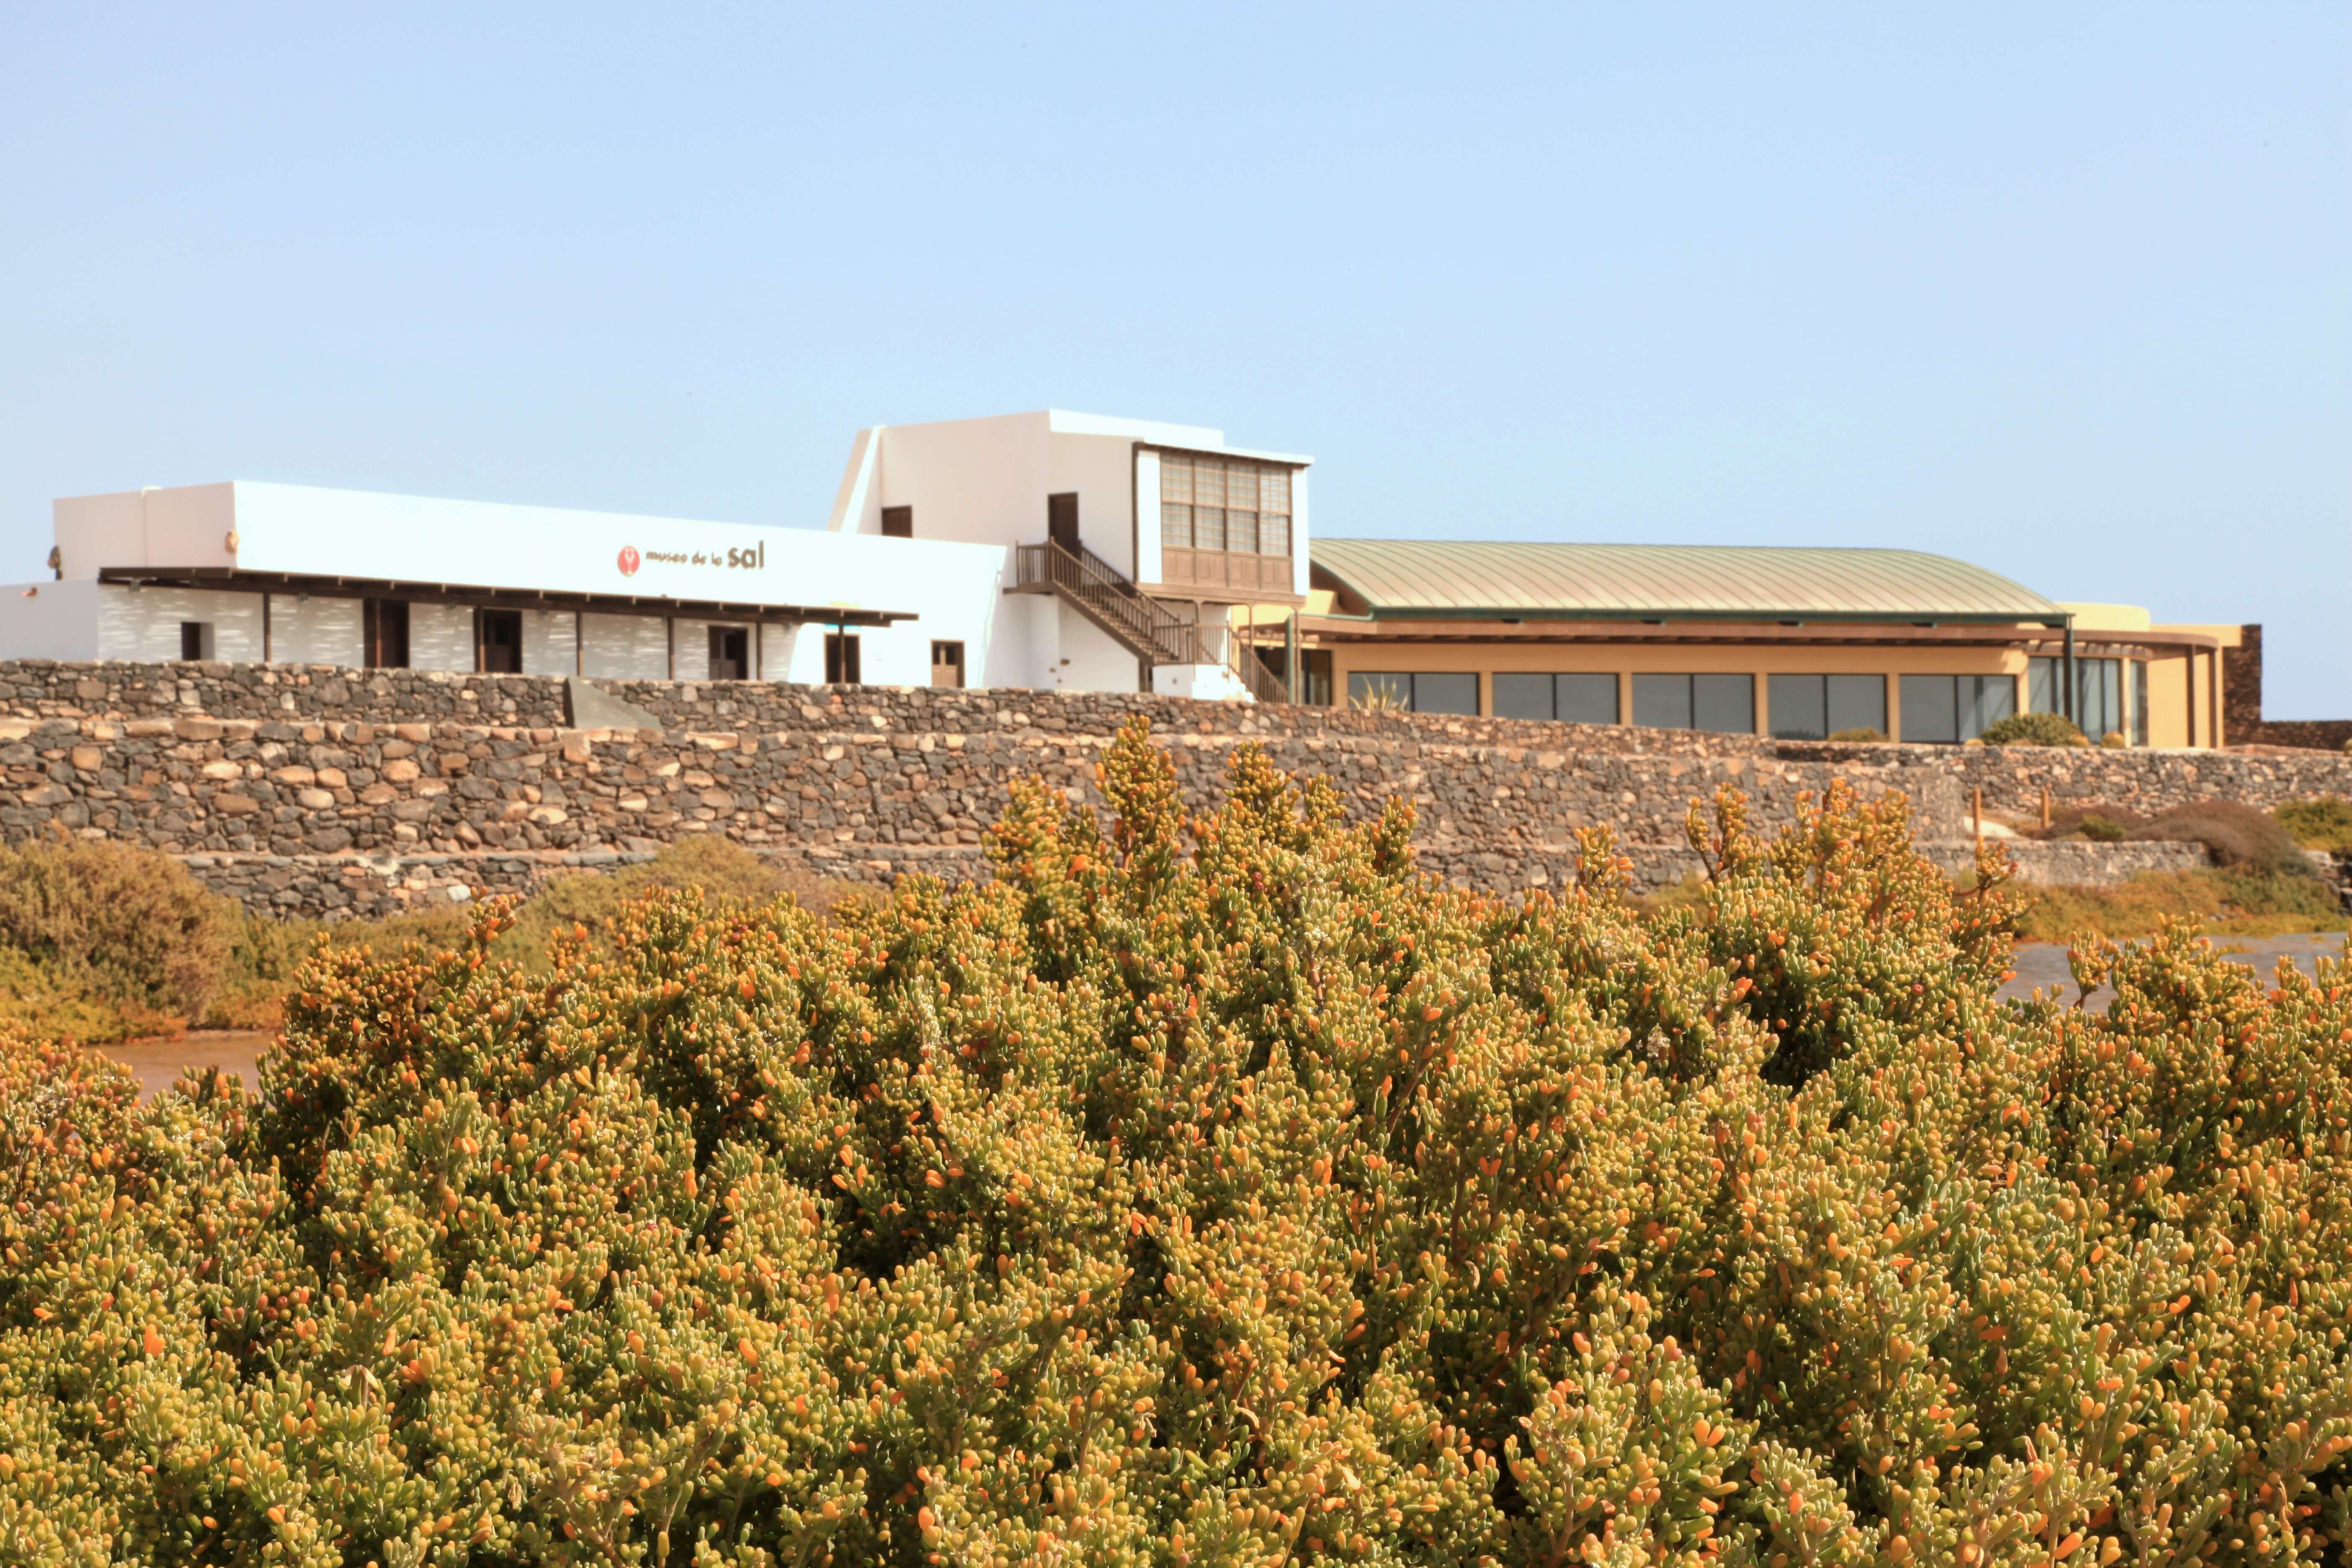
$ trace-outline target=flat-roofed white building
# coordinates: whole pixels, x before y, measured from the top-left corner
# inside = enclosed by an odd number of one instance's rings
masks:
[[[858,435],[827,526],[835,534],[1013,545],[1007,585],[1025,605],[1029,638],[1044,667],[1035,684],[1209,696],[1281,697],[1289,650],[1236,643],[1234,607],[1252,604],[1294,609],[1307,602],[1309,457],[1230,447],[1217,428],[1054,411],[868,429]]]
[[[1050,412],[860,432],[827,529],[772,527],[236,481],[64,499],[54,503],[53,579],[0,590],[0,657],[112,659],[202,658],[654,679],[725,679],[1243,694],[1273,679],[1273,663],[1234,642],[1227,606],[1247,601],[1297,604],[1305,581],[1305,459],[1228,449],[1213,429]]]

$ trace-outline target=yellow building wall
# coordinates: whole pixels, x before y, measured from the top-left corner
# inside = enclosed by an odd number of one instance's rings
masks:
[[[1328,641],[1309,634],[1300,646],[1330,651],[1335,700],[1344,702],[1350,673],[1476,672],[1481,714],[1493,713],[1492,676],[1498,671],[1558,673],[1604,672],[1618,675],[1620,723],[1633,722],[1632,677],[1637,673],[1748,673],[1756,678],[1757,733],[1769,734],[1769,676],[1774,674],[1877,674],[1885,678],[1889,739],[1900,740],[1900,677],[1905,674],[2008,674],[2017,680],[2016,710],[2027,711],[2029,655],[2023,650],[1983,646],[1915,644],[1888,647],[1759,643],[1684,644],[1646,641],[1549,643],[1510,637],[1454,641],[1418,641],[1403,636],[1378,641]],[[2236,626],[2150,626],[2145,613],[2131,606],[2075,605],[2095,642],[2099,631],[2192,632],[2214,637],[2225,651],[2195,650],[2192,680],[2180,653],[2132,663],[2132,679],[2147,681],[2149,747],[2189,747],[2193,713],[2195,747],[2211,747],[2221,681],[2213,661],[2239,644],[2242,631]],[[1289,608],[1271,605],[1235,614],[1235,625],[1251,618],[1259,637],[1278,641]],[[1310,602],[1307,616],[1329,611]]]
[[[1769,733],[1769,676],[1774,674],[1877,674],[1886,679],[1889,738],[1900,740],[1900,676],[1906,674],[2008,674],[2018,681],[2018,708],[2024,708],[2026,655],[2012,649],[1968,646],[1883,647],[1828,645],[1608,643],[1544,644],[1510,641],[1430,643],[1398,641],[1376,643],[1332,643],[1333,690],[1343,700],[1350,673],[1441,672],[1475,671],[1480,677],[1480,712],[1493,713],[1492,676],[1496,672],[1613,672],[1619,679],[1620,723],[1632,724],[1632,678],[1638,673],[1748,673],[1756,678],[1757,733]]]

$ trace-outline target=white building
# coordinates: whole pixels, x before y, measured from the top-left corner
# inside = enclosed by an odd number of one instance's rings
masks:
[[[1266,693],[1282,660],[1230,635],[1234,604],[1298,605],[1306,590],[1307,458],[1229,449],[1217,430],[1047,412],[860,432],[827,530],[750,525],[364,493],[240,481],[66,499],[54,503],[53,579],[0,590],[0,657],[74,659],[221,659],[637,678],[975,685],[1242,695],[1244,684]]]

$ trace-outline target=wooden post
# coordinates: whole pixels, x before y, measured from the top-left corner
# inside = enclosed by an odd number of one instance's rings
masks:
[[[1298,638],[1298,611],[1294,607],[1287,616],[1286,637],[1286,675],[1288,700],[1295,705],[1302,700],[1300,690],[1300,666]]]
[[[2051,827],[2053,819],[2052,796],[2049,789],[2046,785],[2042,789],[2041,806],[2041,827],[2046,831]]]
[[[273,651],[273,634],[270,594],[265,590],[261,595],[262,646],[262,662],[267,663],[272,662]]]
[[[2212,747],[2217,751],[2224,749],[2226,743],[2222,708],[2221,668],[2222,652],[2217,646],[2208,653],[2209,695],[2208,706],[2210,731]]]
[[[673,681],[676,678],[675,616],[665,616],[666,639],[666,658],[667,679]]]
[[[2070,615],[2065,623],[2062,676],[2064,688],[2062,697],[2061,710],[2069,721],[2080,724],[2076,699],[2076,660],[2074,631],[2073,618]]]
[[[1977,850],[1981,851],[1983,840],[1982,787],[1977,787],[1972,792],[1972,804],[1975,847]]]
[[[2193,749],[2196,745],[2196,656],[2193,647],[2183,647],[2184,664],[2186,732],[2185,746]]]

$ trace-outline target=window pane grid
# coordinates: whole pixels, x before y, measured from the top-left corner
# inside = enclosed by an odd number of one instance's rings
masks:
[[[1246,461],[1162,453],[1160,468],[1162,548],[1284,557],[1292,553],[1290,469]]]

